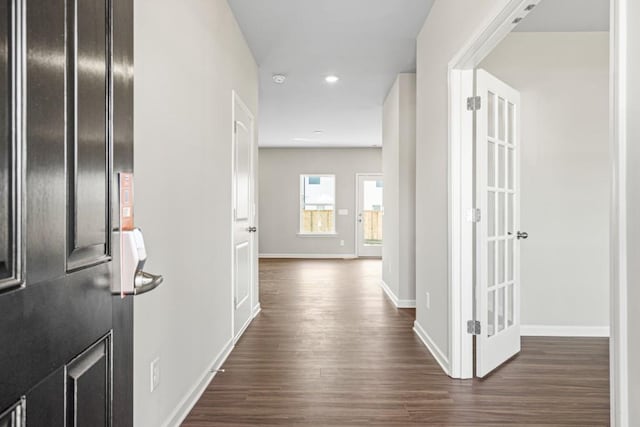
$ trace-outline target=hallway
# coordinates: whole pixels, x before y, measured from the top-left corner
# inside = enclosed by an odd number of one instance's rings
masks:
[[[448,378],[413,332],[414,310],[396,310],[379,287],[381,263],[377,260],[266,260],[260,260],[260,296],[262,310],[237,344],[232,353],[183,424],[187,427],[230,425],[341,425],[446,425],[450,426],[529,425],[605,426],[609,424],[608,339],[522,338],[522,354],[484,380],[462,381]]]

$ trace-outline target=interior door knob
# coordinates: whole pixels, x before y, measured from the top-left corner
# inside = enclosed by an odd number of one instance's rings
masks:
[[[518,231],[516,235],[517,239],[527,239],[528,237],[528,233],[526,232],[522,232]]]
[[[253,226],[252,227],[248,227],[247,230],[249,232],[257,232],[257,227]]]

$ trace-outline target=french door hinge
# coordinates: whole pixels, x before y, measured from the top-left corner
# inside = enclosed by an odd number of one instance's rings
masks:
[[[468,97],[467,100],[467,110],[470,111],[476,111],[481,109],[481,97],[479,96],[474,96],[472,97]]]
[[[480,335],[481,333],[481,326],[480,321],[475,320],[471,320],[467,322],[467,330],[468,334],[475,335]]]
[[[481,218],[481,210],[477,208],[472,208],[467,211],[467,221],[469,222],[476,223],[480,222]]]

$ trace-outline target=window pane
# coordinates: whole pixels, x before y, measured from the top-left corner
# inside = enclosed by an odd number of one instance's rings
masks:
[[[309,175],[303,175],[301,181],[301,232],[306,233],[331,233],[335,231],[335,176]]]

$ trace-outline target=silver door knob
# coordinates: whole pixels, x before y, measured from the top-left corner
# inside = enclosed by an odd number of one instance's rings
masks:
[[[528,233],[526,232],[522,232],[518,231],[516,235],[516,238],[519,239],[527,239],[528,237]]]
[[[248,227],[247,230],[249,232],[257,232],[257,227],[253,226],[252,227]]]

